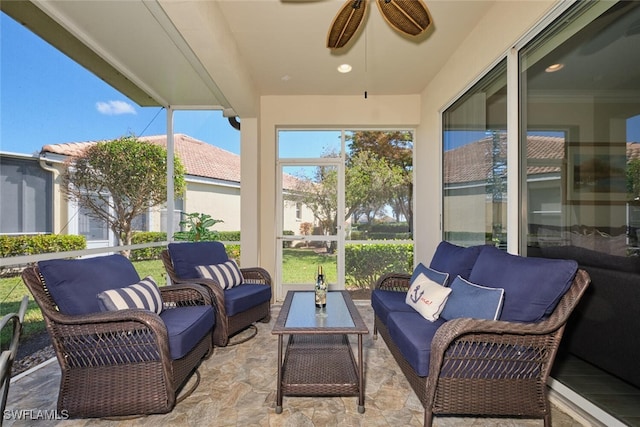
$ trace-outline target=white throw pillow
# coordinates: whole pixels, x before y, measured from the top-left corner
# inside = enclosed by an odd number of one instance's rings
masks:
[[[238,285],[242,284],[243,280],[242,274],[238,266],[234,260],[230,260],[222,264],[197,266],[196,269],[202,278],[212,279],[217,281],[223,289],[230,289]]]
[[[408,291],[405,299],[406,303],[412,307],[426,319],[432,322],[438,319],[440,314],[444,307],[448,297],[452,290],[450,288],[442,286],[421,273],[413,282]]]
[[[119,288],[105,291],[98,294],[99,304],[103,311],[113,311],[138,308],[149,310],[158,314],[162,313],[163,305],[161,294],[155,281],[151,276],[147,277],[135,284],[123,288]]]

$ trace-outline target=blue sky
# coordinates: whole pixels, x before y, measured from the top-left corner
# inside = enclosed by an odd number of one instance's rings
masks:
[[[132,101],[3,13],[0,13],[0,151],[28,154],[39,152],[45,144],[111,139],[130,134],[138,136],[166,134],[166,111],[160,107],[140,107]],[[220,111],[179,111],[174,113],[174,133],[183,133],[238,154],[240,147],[240,132],[231,127]]]

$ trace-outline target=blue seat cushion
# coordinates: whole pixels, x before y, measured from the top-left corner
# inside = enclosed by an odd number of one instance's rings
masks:
[[[119,254],[82,259],[61,259],[41,261],[37,263],[52,298],[62,313],[69,315],[83,315],[101,311],[97,295],[104,291],[128,286],[140,282],[140,277],[129,259]]]
[[[228,316],[232,316],[247,310],[270,300],[272,295],[270,286],[268,286],[257,284],[251,284],[245,283],[224,291],[225,299],[225,308]]]
[[[196,306],[179,307],[163,310],[160,315],[166,326],[168,333],[170,354],[173,360],[179,359],[185,356],[205,335],[210,332],[215,323],[215,314],[212,306],[208,305]]]
[[[431,350],[431,342],[437,330],[445,321],[442,319],[438,319],[433,322],[427,321],[418,313],[414,310],[413,312],[393,312],[389,314],[387,326],[390,336],[398,348],[405,359],[419,376],[424,377],[428,376]]]
[[[506,253],[494,247],[488,246],[479,256],[470,276],[471,282],[484,286],[504,289],[504,300],[500,320],[527,322],[536,322],[551,314],[561,298],[571,285],[578,268],[577,262],[573,260],[552,259],[523,257]]]
[[[449,281],[453,281],[459,275],[463,278],[468,280],[472,269],[478,257],[485,245],[478,246],[464,247],[452,244],[443,240],[438,246],[430,264],[430,268],[445,273],[449,273]]]
[[[168,249],[176,275],[182,279],[195,279],[201,277],[196,269],[196,266],[221,264],[229,260],[223,244],[219,242],[186,242],[184,243],[169,243]]]
[[[388,317],[391,312],[399,311],[410,312],[416,312],[410,305],[406,304],[406,292],[393,291],[377,289],[372,291],[371,300],[371,304],[375,314],[385,326],[388,324]]]

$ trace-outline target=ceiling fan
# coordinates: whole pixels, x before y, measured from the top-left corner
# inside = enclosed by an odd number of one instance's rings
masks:
[[[387,23],[399,32],[414,37],[424,32],[433,22],[426,6],[422,0],[374,0]],[[327,48],[332,49],[339,49],[346,45],[355,34],[365,16],[368,0],[347,0],[333,20],[327,36]]]

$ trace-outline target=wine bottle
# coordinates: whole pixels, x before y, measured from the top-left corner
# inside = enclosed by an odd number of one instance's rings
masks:
[[[315,304],[316,308],[322,308],[326,307],[326,296],[327,288],[322,269],[322,266],[319,266],[318,269],[315,286]]]

